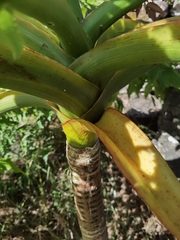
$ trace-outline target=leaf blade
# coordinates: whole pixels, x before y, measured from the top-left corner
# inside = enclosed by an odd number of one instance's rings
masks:
[[[92,122],[97,122],[102,115],[107,103],[111,97],[111,96],[129,83],[134,82],[132,81],[139,77],[146,72],[155,67],[152,65],[144,65],[146,66],[135,67],[133,68],[123,69],[115,73],[109,81],[108,83],[106,82],[104,87],[102,88],[103,90],[97,101],[94,104],[82,117],[84,119],[88,120]]]
[[[49,109],[51,109],[51,108],[44,99],[39,98],[31,95],[15,91],[7,91],[0,93],[0,114],[2,114],[8,111],[10,111],[18,108],[29,107],[41,107]]]
[[[64,66],[68,66],[69,64],[73,62],[74,58],[68,54],[61,48],[59,46],[50,35],[35,26],[30,22],[22,20],[24,19],[17,18],[17,21],[19,25],[19,29],[21,32],[22,36],[24,40],[24,46],[34,50],[64,65]],[[43,26],[40,22],[38,27]]]
[[[0,9],[0,36],[1,36],[0,40],[0,44],[2,44],[10,49],[11,49],[13,56],[14,59],[17,59],[21,55],[23,48],[23,39],[21,34],[19,30],[17,22],[12,13],[11,7],[4,5],[4,8],[3,5]]]
[[[0,60],[1,67],[0,70],[0,86],[4,88],[10,89],[22,92],[54,102],[66,108],[71,112],[78,116],[83,115],[91,106],[94,102],[98,98],[100,90],[94,85],[83,78],[66,67],[53,60],[30,49],[24,47],[22,57],[15,62],[14,62],[11,55],[11,52],[4,47],[0,46],[1,55]]]
[[[25,0],[27,1],[21,0],[5,0],[8,2],[17,10],[40,21],[42,23],[54,31],[60,40],[63,48],[67,52],[74,57],[77,57],[82,54],[88,50],[92,47],[92,43],[90,38],[84,31],[80,25],[78,21],[71,10],[66,0],[60,0],[62,1],[56,0],[52,1],[46,0]]]
[[[0,173],[3,174],[5,170],[6,171],[12,170],[16,173],[21,173],[25,175],[25,172],[24,172],[11,161],[10,159],[0,158]]]
[[[111,72],[115,72],[121,69],[126,68],[168,62],[176,62],[180,61],[180,44],[179,40],[180,36],[179,30],[180,22],[180,18],[170,18],[146,25],[134,31],[129,32],[118,37],[114,38],[99,45],[74,61],[70,66],[71,69],[95,84],[98,86],[102,86],[103,77]]]
[[[96,131],[101,140],[111,154],[118,167],[134,187],[138,194],[156,215],[160,220],[171,232],[175,237],[180,238],[180,216],[175,213],[180,211],[180,184],[175,176],[167,164],[148,138],[138,127],[125,116],[117,111],[109,108],[104,114],[101,119],[96,125],[97,126]]]
[[[85,31],[91,38],[93,42],[94,43],[102,33],[116,21],[123,16],[128,12],[136,7],[142,3],[146,1],[142,0],[133,0],[135,1],[124,0],[118,1],[120,0],[107,0],[89,15],[87,17],[83,23],[82,26]]]

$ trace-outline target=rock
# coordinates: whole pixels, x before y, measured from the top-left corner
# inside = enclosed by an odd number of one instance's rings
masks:
[[[180,16],[180,1],[179,0],[175,0],[173,4],[173,6],[170,12],[171,14],[171,16]]]
[[[130,98],[129,99],[126,89],[128,88],[125,88],[120,91],[120,97],[123,103],[123,111],[121,111],[125,114],[132,120],[137,124],[141,124],[146,126],[153,130],[156,130],[157,121],[159,114],[160,110],[162,109],[162,105],[159,99],[158,99],[154,96],[150,94],[149,94],[146,99],[145,96],[143,92],[140,92],[138,97],[135,93],[131,94]]]
[[[131,94],[130,99],[126,93],[125,94],[121,94],[121,99],[123,102],[123,107],[124,105],[123,112],[125,113],[129,113],[130,116],[130,112],[136,112],[138,113],[138,117],[142,115],[142,116],[151,114],[157,112],[159,112],[162,108],[161,101],[154,96],[150,94],[145,99],[144,93],[139,93],[139,95],[138,97],[135,93]]]
[[[162,111],[161,111],[158,122],[159,130],[162,131],[169,133],[171,135],[179,141],[180,141],[180,91],[176,90],[177,89],[172,89],[172,91],[170,92],[163,105]]]
[[[140,20],[142,20],[150,22],[156,21],[167,17],[169,13],[169,6],[168,1],[157,0],[151,1],[153,0],[150,0],[146,2],[142,4],[142,5],[137,18]]]
[[[153,143],[164,158],[165,159],[172,170],[179,180],[180,178],[180,143],[176,139],[166,132],[161,132],[160,137],[159,135],[158,139],[153,139],[152,141]]]

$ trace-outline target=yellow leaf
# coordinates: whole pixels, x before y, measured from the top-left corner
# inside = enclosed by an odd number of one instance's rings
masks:
[[[180,185],[177,179],[163,158],[145,134],[131,121],[124,115],[113,109],[108,109],[103,115],[99,122],[94,127],[99,137],[111,154],[118,167],[120,170],[133,186],[142,200],[146,203],[159,219],[170,231],[176,238],[180,240]]]
[[[96,141],[97,141],[98,137],[95,131],[91,125],[86,121],[81,119],[72,119],[62,124],[63,129],[66,135],[68,143],[72,146],[78,148],[82,148],[89,147],[93,146]]]

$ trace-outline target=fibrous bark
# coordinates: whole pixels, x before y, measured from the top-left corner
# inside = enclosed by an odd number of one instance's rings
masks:
[[[77,212],[78,220],[80,227],[82,235],[83,240],[108,240],[104,209],[102,191],[101,187],[100,164],[100,144],[98,140],[93,147],[88,147],[84,149],[78,149],[71,146],[67,143],[67,148],[66,152],[71,172],[71,176],[74,195],[74,199]]]

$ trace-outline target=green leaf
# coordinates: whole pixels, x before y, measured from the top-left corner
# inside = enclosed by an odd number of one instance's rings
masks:
[[[145,88],[145,98],[152,90],[153,89],[156,96],[157,97],[161,97],[159,98],[164,99],[167,93],[169,87],[171,87],[180,88],[180,73],[169,64],[165,63],[167,64],[162,64],[158,66],[151,70],[146,74],[147,84]]]
[[[25,46],[34,50],[44,55],[49,57],[54,60],[66,66],[73,62],[74,58],[65,52],[54,40],[50,34],[43,31],[44,30],[39,29],[39,27],[43,28],[44,24],[43,26],[40,22],[37,28],[34,24],[34,23],[29,22],[19,19],[17,19],[22,36],[24,40],[24,44]]]
[[[81,22],[83,18],[81,8],[79,1],[80,0],[67,0],[68,3],[71,9],[75,16],[79,23],[80,22]]]
[[[103,0],[80,0],[81,7],[82,13],[84,18],[94,10],[97,8],[95,7],[97,7],[105,1]]]
[[[21,55],[23,48],[23,41],[22,36],[19,30],[17,22],[12,12],[10,7],[8,5],[4,5],[4,7],[0,8],[0,44],[1,44],[9,48],[12,52],[13,58],[16,59]]]
[[[120,19],[117,21],[106,30],[98,39],[96,45],[98,45],[104,42],[105,41],[110,39],[121,35],[129,31],[131,31],[144,25],[144,24],[138,21],[136,21],[129,19]]]
[[[71,10],[71,9],[66,0],[55,0],[51,1],[47,0],[25,0],[27,1],[21,0],[7,0],[15,9],[36,19],[52,30],[56,34],[60,40],[62,48],[75,58],[87,51],[92,47],[92,43],[90,37],[86,34],[76,18]]]
[[[16,17],[16,18],[31,24],[35,27],[39,29],[40,30],[41,30],[49,35],[49,37],[51,37],[59,46],[60,42],[60,41],[55,33],[53,33],[51,29],[47,28],[48,27],[44,25],[40,22],[34,18],[30,17],[27,15],[22,13],[15,10],[14,9],[14,14]]]
[[[108,28],[116,21],[123,16],[128,12],[136,7],[142,3],[146,1],[144,0],[132,0],[134,1],[126,0],[106,0],[108,1],[103,1],[105,2],[96,8],[98,9],[94,10],[91,14],[89,14],[83,23],[83,28],[85,31],[91,38],[93,42],[94,43],[103,32]]]
[[[105,87],[102,92],[98,99],[95,103],[82,117],[92,122],[97,122],[101,116],[102,115],[107,103],[110,99],[113,94],[118,91],[129,83],[133,81],[135,79],[139,77],[143,74],[155,66],[153,65],[143,65],[145,66],[141,66],[127,69],[123,69],[115,73]]]
[[[148,95],[152,90],[153,86],[151,82],[148,82],[145,88],[145,97],[149,96]]]
[[[3,174],[5,170],[6,171],[12,170],[16,173],[20,173],[25,174],[22,170],[15,165],[10,159],[0,158],[0,173]]]
[[[176,62],[180,61],[180,43],[179,38],[180,18],[179,17],[173,18],[166,19],[149,24],[139,28],[135,31],[131,31],[118,37],[116,37],[101,44],[96,47],[88,52],[84,54],[73,62],[70,66],[71,69],[98,86],[104,85],[103,83],[104,77],[109,74],[117,71],[121,69],[129,68],[139,66],[163,63],[170,62]]]
[[[72,71],[68,68],[53,60],[34,51],[24,47],[21,58],[14,62],[11,55],[11,52],[4,47],[0,46],[0,54],[1,52],[0,61],[1,66],[0,69],[0,85],[1,87],[18,91],[51,101],[65,108],[69,111],[78,116],[83,115],[93,104],[99,97],[100,91],[96,86]]]
[[[136,80],[131,82],[129,85],[127,91],[129,97],[133,92],[137,94],[138,97],[140,90],[144,84],[145,83],[145,79],[142,77],[143,78],[139,78]]]
[[[0,114],[19,108],[28,107],[41,107],[49,109],[51,109],[50,105],[43,99],[27,94],[19,92],[13,91],[8,91],[0,93]]]
[[[164,66],[162,69],[162,77],[165,87],[169,87],[171,86],[176,88],[180,88],[180,73],[176,70],[171,67],[167,66],[169,67]]]

